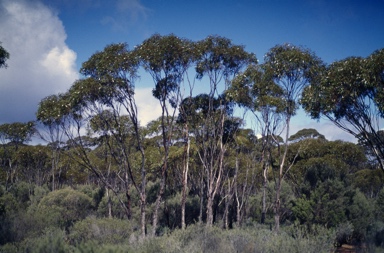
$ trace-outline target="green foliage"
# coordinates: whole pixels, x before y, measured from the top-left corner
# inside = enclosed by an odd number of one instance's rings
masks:
[[[126,216],[125,211],[120,204],[117,196],[111,192],[110,193],[110,200],[112,208],[112,216],[116,218],[122,219]],[[106,194],[104,194],[98,205],[97,214],[100,217],[108,217],[108,198]],[[123,194],[120,194],[119,198],[124,198]]]
[[[97,219],[93,217],[89,217],[85,219],[75,223],[74,225],[70,230],[69,240],[70,240],[72,244],[78,245],[82,243],[90,241],[96,241],[99,245],[104,244],[118,244],[127,243],[128,240],[133,231],[132,223],[127,220],[103,218],[101,219]]]
[[[374,222],[374,204],[372,199],[367,199],[365,195],[358,190],[353,193],[349,200],[346,204],[346,214],[349,222],[353,223],[354,231],[354,239],[359,242],[365,241],[367,234],[368,228],[371,227]]]
[[[267,79],[273,80],[276,84],[280,86],[283,92],[281,96],[285,104],[285,108],[284,110],[287,116],[291,116],[295,115],[302,90],[310,84],[312,85],[318,82],[324,68],[324,64],[319,57],[316,56],[313,52],[308,49],[288,44],[284,44],[282,45],[278,45],[270,49],[268,53],[265,56],[263,67]]]
[[[321,81],[313,85],[309,86],[304,90],[301,102],[304,108],[312,117],[318,119],[323,116],[329,119],[338,127],[353,135],[361,141],[367,144],[383,170],[384,166],[383,162],[384,152],[382,149],[383,141],[378,132],[382,127],[380,122],[383,116],[383,75],[384,65],[382,62],[384,52],[383,48],[373,53],[368,58],[354,57],[349,57],[343,60],[335,62],[329,65],[321,77]]]
[[[215,78],[223,76],[227,81],[231,75],[238,73],[245,65],[258,62],[254,54],[245,51],[244,46],[238,45],[234,45],[228,38],[217,36],[208,36],[208,37],[196,43],[196,48],[198,55],[196,66],[197,77],[201,78],[205,75],[209,76],[213,85],[217,85]],[[215,76],[211,75],[216,72]]]
[[[15,146],[16,148],[20,145],[26,142],[30,141],[30,140],[32,136],[36,131],[34,122],[30,121],[30,122],[23,123],[21,122],[7,123],[0,125],[0,140],[2,141],[4,140]]]
[[[59,229],[56,228],[52,229],[48,229],[44,232],[42,236],[33,240],[26,241],[26,245],[23,251],[26,252],[36,253],[47,252],[51,252],[64,253],[73,252],[73,248],[66,241],[66,236],[65,232]]]
[[[315,129],[302,129],[297,132],[297,133],[292,135],[289,137],[289,141],[299,141],[310,138],[312,139],[316,139],[316,138],[320,139],[324,139],[325,141],[325,136],[321,134]]]
[[[180,84],[183,79],[184,75],[192,63],[193,57],[193,50],[194,44],[190,41],[185,39],[181,39],[174,35],[162,36],[158,34],[155,34],[138,46],[135,50],[145,70],[151,74],[155,82],[155,87],[152,92],[154,97],[158,99],[163,107],[165,106],[165,101],[169,101],[170,105],[174,108],[178,107],[179,99]]]
[[[382,188],[378,195],[376,205],[377,214],[377,218],[381,221],[384,222],[384,188]]]
[[[241,229],[223,230],[216,227],[209,227],[196,225],[188,226],[186,230],[175,230],[172,234],[157,238],[148,239],[143,242],[132,247],[135,252],[189,252],[193,253],[204,252],[245,252],[281,252],[282,248],[286,252],[316,252],[329,252],[333,250],[333,241],[334,233],[323,228],[319,227],[312,228],[312,233],[304,228],[296,227],[288,228],[280,234],[276,234],[268,229],[258,226]]]
[[[329,227],[333,227],[342,222],[346,221],[345,210],[347,202],[347,197],[346,195],[348,192],[343,183],[337,180],[327,180],[324,182],[317,185],[313,188],[305,195],[293,201],[293,208],[292,206],[293,217],[297,218],[301,223],[314,224],[321,224]]]
[[[46,214],[48,219],[47,222],[49,224],[56,224],[63,228],[67,228],[77,221],[83,219],[91,213],[92,207],[92,199],[83,193],[74,190],[70,188],[65,188],[63,189],[57,190],[50,193],[41,200],[38,206],[37,211]]]
[[[196,43],[173,35],[163,36],[155,34],[131,51],[126,44],[112,44],[91,56],[81,67],[82,79],[76,81],[66,93],[46,97],[40,103],[36,116],[52,139],[49,146],[25,146],[35,132],[35,122],[0,124],[0,178],[5,184],[0,186],[0,252],[280,252],[332,252],[332,243],[368,243],[380,249],[384,244],[384,205],[383,174],[374,169],[384,160],[383,137],[380,125],[384,112],[384,50],[378,50],[366,58],[352,57],[325,66],[319,58],[308,49],[287,44],[275,46],[266,54],[264,63],[259,65],[254,54],[246,52],[244,46],[233,44],[231,40],[218,36],[210,36]],[[277,135],[286,128],[288,133],[290,118],[296,114],[300,102],[313,117],[327,116],[338,126],[358,137],[360,146],[342,141],[328,141],[314,129],[302,129],[287,140]],[[163,116],[141,129],[138,122],[138,110],[134,98],[134,84],[140,66],[155,80],[153,94],[163,106]],[[262,138],[258,139],[252,130],[241,129],[243,121],[232,116],[238,104],[254,113]],[[187,230],[177,230],[181,225],[181,191],[185,162],[189,160],[186,209]],[[231,223],[235,222],[236,207],[240,207],[244,228],[224,230],[218,228],[226,209]],[[263,171],[268,181],[266,192],[266,225],[254,225],[261,219]],[[192,97],[195,80],[208,81],[208,93]],[[54,179],[48,175],[56,176],[59,188],[68,183],[73,187],[49,192],[47,182]],[[280,233],[270,231],[276,213],[283,225]],[[190,84],[190,96],[181,101],[181,83]],[[159,218],[152,225],[158,237],[145,237],[152,217]],[[0,47],[0,67],[4,67],[9,54]],[[69,139],[66,146],[54,137],[65,133]],[[193,65],[196,72],[193,82],[186,78]],[[207,227],[194,224],[200,217],[212,226]],[[170,111],[168,105],[180,111],[177,121]],[[106,218],[109,214],[109,200],[113,218]],[[192,152],[186,153],[188,140]],[[87,131],[85,136],[80,136],[83,128]],[[69,155],[59,158],[59,153]],[[378,162],[371,163],[373,156]]]
[[[79,185],[75,187],[76,190],[83,193],[92,199],[92,207],[96,209],[97,209],[102,199],[105,194],[105,190],[102,188],[91,185]]]
[[[44,125],[49,127],[58,126],[62,123],[62,118],[65,113],[66,113],[68,105],[67,105],[63,95],[61,94],[59,95],[51,95],[46,97],[39,102],[38,111],[37,109],[36,116],[37,120],[43,124]]]

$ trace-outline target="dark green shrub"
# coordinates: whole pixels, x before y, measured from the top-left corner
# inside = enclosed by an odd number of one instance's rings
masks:
[[[75,187],[76,190],[85,194],[92,199],[92,204],[95,209],[97,209],[100,202],[105,194],[105,189],[100,187],[96,187],[91,185],[79,185]]]
[[[31,193],[32,193],[34,187],[26,182],[22,181],[17,183],[12,186],[9,192],[16,198],[21,208],[25,209],[28,207]]]
[[[115,218],[122,219],[126,219],[127,217],[125,211],[121,205],[119,201],[117,196],[114,193],[110,192],[110,199],[112,207],[112,216]],[[100,217],[108,217],[108,199],[107,195],[104,195],[98,205],[97,214]],[[124,200],[126,199],[124,195],[120,193],[119,197]]]
[[[69,188],[62,189],[51,192],[41,200],[38,206],[36,211],[47,215],[47,224],[56,224],[62,228],[67,228],[75,222],[80,220],[91,214],[92,210],[92,199],[83,193]]]
[[[85,219],[74,224],[74,225],[70,230],[69,238],[72,243],[77,245],[78,244],[90,241],[94,241],[100,244],[112,244],[127,243],[130,236],[133,232],[130,221],[126,220],[104,218],[100,219],[97,219],[93,217],[89,217]]]
[[[48,229],[44,232],[42,236],[37,238],[26,240],[24,247],[23,252],[40,253],[46,252],[65,253],[69,253],[74,251],[74,248],[66,242],[66,237],[65,232],[59,229],[56,228],[52,229]]]

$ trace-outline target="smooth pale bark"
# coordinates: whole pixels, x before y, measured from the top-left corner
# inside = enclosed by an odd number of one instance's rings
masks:
[[[109,188],[107,187],[105,187],[106,189],[107,204],[108,212],[108,218],[111,218],[109,219],[113,218],[112,211],[112,206],[111,197],[109,193]]]
[[[281,202],[281,198],[280,200],[281,194],[281,187],[283,179],[283,172],[285,164],[285,162],[288,150],[289,126],[290,128],[290,116],[288,116],[286,120],[286,133],[284,145],[284,151],[282,156],[280,160],[279,173],[279,175],[276,188],[276,197],[274,210],[275,228],[275,232],[280,232],[280,228]]]
[[[269,162],[269,156],[268,154],[266,159],[264,153],[263,155],[263,160],[265,159],[263,167],[263,182],[262,201],[262,211],[261,220],[261,224],[263,224],[265,223],[266,215],[266,192],[268,183],[267,172],[268,174]]]
[[[189,161],[190,143],[188,130],[188,126],[186,123],[185,130],[185,138],[184,155],[184,159],[183,178],[183,183],[181,203],[181,226],[183,230],[186,228],[185,213],[186,199],[188,192],[188,184],[187,186],[188,180]]]

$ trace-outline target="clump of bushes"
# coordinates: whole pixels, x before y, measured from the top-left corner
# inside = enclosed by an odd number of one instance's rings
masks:
[[[94,241],[99,244],[120,244],[127,243],[133,231],[130,221],[126,220],[105,218],[98,219],[94,217],[87,217],[87,218],[74,224],[74,225],[70,230],[69,239],[72,244],[78,245],[85,242]]]

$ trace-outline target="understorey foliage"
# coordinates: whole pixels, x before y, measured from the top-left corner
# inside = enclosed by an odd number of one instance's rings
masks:
[[[164,36],[155,34],[132,49],[126,43],[112,44],[91,56],[81,67],[81,77],[64,93],[51,95],[41,100],[34,122],[13,122],[0,125],[0,252],[282,252],[330,252],[344,244],[359,250],[378,252],[384,248],[384,138],[383,123],[384,71],[383,48],[366,57],[352,57],[329,64],[324,63],[312,50],[286,43],[272,47],[265,55],[263,63],[259,64],[255,54],[221,36],[210,36],[199,41],[192,41],[172,34]],[[310,128],[291,133],[293,120],[301,106],[313,119],[325,118],[358,139],[356,143],[327,139],[320,130]],[[152,96],[158,104],[159,117],[146,123],[142,121],[150,112],[137,102],[137,88],[147,79],[153,79]],[[4,67],[9,55],[0,47],[0,67]],[[42,139],[44,144],[28,145],[33,137]]]

